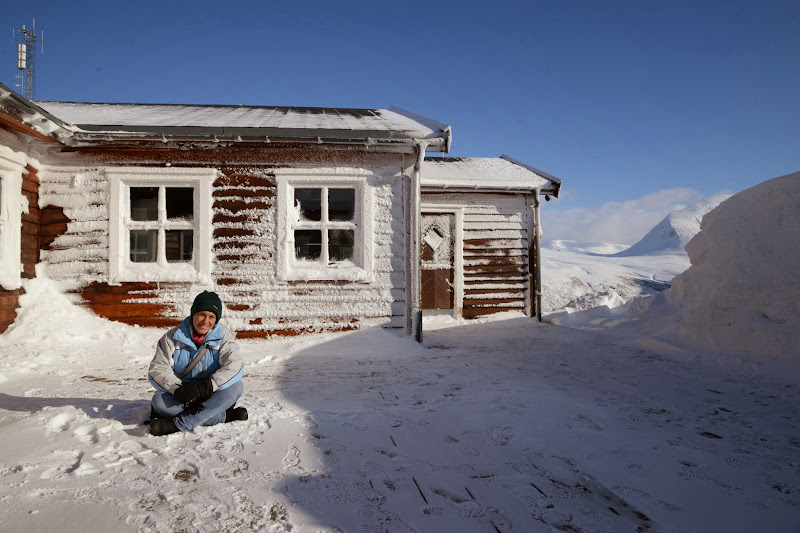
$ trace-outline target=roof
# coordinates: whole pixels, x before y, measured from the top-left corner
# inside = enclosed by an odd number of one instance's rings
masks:
[[[539,190],[539,194],[558,197],[561,185],[561,180],[547,173],[513,159],[505,155],[498,158],[459,158],[425,157],[421,175],[421,188],[429,190],[479,190],[516,191],[530,191]]]
[[[76,138],[82,140],[119,138],[143,139],[162,136],[196,140],[211,136],[219,140],[227,138],[239,141],[275,141],[280,140],[325,142],[357,142],[369,144],[407,143],[427,139],[429,151],[448,151],[450,142],[450,126],[395,107],[387,109],[368,109],[226,105],[147,104],[36,101],[35,105],[73,130]]]

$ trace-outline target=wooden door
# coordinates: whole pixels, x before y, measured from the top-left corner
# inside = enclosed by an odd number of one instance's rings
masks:
[[[421,309],[452,309],[454,305],[454,255],[455,215],[446,213],[422,213],[421,219]]]

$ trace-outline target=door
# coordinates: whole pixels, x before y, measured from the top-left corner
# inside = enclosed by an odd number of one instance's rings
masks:
[[[451,213],[421,213],[421,306],[423,310],[442,309],[454,309],[454,255],[455,216]]]

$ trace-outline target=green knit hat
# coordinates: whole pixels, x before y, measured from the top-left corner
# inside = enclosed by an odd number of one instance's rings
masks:
[[[198,312],[203,311],[208,311],[214,313],[216,317],[216,321],[219,322],[222,314],[222,303],[220,298],[215,292],[204,291],[196,297],[191,308],[191,314],[192,316]]]

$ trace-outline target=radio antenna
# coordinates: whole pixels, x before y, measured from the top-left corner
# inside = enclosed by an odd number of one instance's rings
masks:
[[[35,70],[36,48],[36,43],[42,43],[42,54],[43,52],[43,39],[37,39],[35,24],[35,19],[33,19],[33,24],[30,30],[23,25],[21,29],[13,29],[14,41],[18,43],[17,66],[19,72],[16,77],[17,81],[16,86],[24,97],[29,100],[35,100],[36,92]]]

